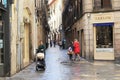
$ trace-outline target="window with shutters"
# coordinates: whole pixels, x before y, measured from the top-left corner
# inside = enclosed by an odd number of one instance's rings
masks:
[[[94,0],[94,8],[95,10],[104,9],[111,9],[112,8],[111,1],[112,0]]]
[[[111,0],[101,0],[101,8],[111,8]]]

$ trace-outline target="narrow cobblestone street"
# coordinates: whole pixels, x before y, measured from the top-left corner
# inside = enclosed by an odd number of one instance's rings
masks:
[[[66,53],[66,50],[59,49],[59,48],[57,45],[54,49],[54,47],[50,48],[49,47],[46,51],[46,69],[45,71],[41,71],[37,72],[35,70],[35,63],[33,63],[29,66],[20,72],[16,74],[9,78],[10,77],[8,77],[4,79],[0,78],[0,80],[120,80],[120,65],[118,64],[113,63],[115,62],[109,61],[101,61],[89,62],[81,58],[81,61],[71,62],[70,62]]]

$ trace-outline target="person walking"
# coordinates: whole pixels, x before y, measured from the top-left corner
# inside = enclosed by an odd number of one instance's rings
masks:
[[[40,41],[40,43],[38,47],[38,52],[42,52],[45,53],[45,47],[42,41]]]
[[[54,44],[54,48],[56,44],[56,40],[54,40],[53,42]]]
[[[62,46],[64,50],[65,48],[66,40],[64,38],[62,41]]]
[[[52,40],[50,40],[50,47],[52,47]]]
[[[80,44],[77,39],[74,39],[73,45],[74,49],[74,60],[80,60]]]

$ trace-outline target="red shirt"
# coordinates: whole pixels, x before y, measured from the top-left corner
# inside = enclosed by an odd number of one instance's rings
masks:
[[[74,52],[75,54],[79,54],[80,52],[80,46],[79,42],[76,42],[76,40],[73,44],[74,48]]]

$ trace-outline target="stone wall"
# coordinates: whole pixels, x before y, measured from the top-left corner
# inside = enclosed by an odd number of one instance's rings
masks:
[[[26,54],[31,54],[32,57],[35,52],[35,50],[37,46],[37,36],[36,36],[37,34],[36,33],[37,31],[35,23],[35,7],[34,0],[15,0],[13,4],[12,5],[10,16],[11,28],[11,75],[12,75],[19,71],[23,68],[29,64],[31,59],[27,59],[29,58],[29,55],[26,55],[24,52],[24,39],[25,26],[24,28],[26,21],[25,23],[25,19],[27,19],[27,24],[29,24],[30,33],[30,37],[31,39],[29,40],[30,42],[29,46],[26,47],[30,47],[30,52]],[[25,56],[25,60],[24,58]]]
[[[16,48],[17,44],[17,30],[18,32],[17,27],[18,24],[16,23],[18,23],[17,18],[18,18],[17,15],[18,11],[17,6],[17,0],[15,0],[15,2],[16,3],[12,4],[11,13],[12,13],[10,17],[11,22],[10,20],[11,28],[11,33],[10,38],[11,36],[10,40],[11,38],[11,46],[10,44],[11,50],[11,75],[16,73],[17,69],[17,58],[16,54],[17,56],[16,50],[17,46]]]
[[[114,19],[115,17],[114,21],[115,20],[113,29],[114,31],[114,43],[115,55],[116,59],[118,57],[120,57],[120,12],[114,12]]]

